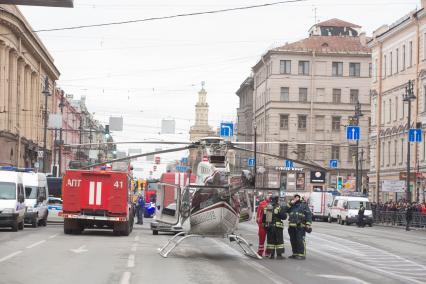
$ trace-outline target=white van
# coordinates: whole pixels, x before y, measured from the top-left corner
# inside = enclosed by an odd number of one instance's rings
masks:
[[[12,231],[22,230],[24,227],[25,205],[25,199],[23,183],[22,177],[22,173],[20,172],[5,170],[0,170],[0,226],[12,227]]]
[[[46,175],[44,173],[25,172],[23,175],[23,182],[25,193],[25,204],[26,208],[25,219],[25,223],[30,223],[34,228],[39,225],[46,226],[47,222],[48,212],[48,188]]]
[[[311,210],[314,219],[319,219],[325,221],[328,219],[328,209],[327,211],[328,206],[332,204],[333,200],[333,196],[331,192],[312,192],[308,200],[308,204]]]
[[[361,202],[365,208],[364,217],[364,223],[371,227],[373,223],[373,217],[371,208],[371,204],[367,197],[343,196],[336,196],[333,201],[332,205],[329,207],[328,214],[328,221],[331,222],[335,220],[342,225],[349,225],[358,221],[358,213]]]

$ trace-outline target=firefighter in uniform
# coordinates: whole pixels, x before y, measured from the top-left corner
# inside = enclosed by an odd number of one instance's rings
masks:
[[[287,215],[284,207],[280,207],[279,202],[278,196],[274,196],[271,200],[270,204],[265,207],[262,222],[266,230],[267,238],[266,255],[273,259],[276,253],[278,259],[283,259],[284,247],[283,231],[284,225],[283,220],[287,219]]]
[[[302,260],[306,258],[306,251],[305,234],[306,232],[311,233],[312,231],[311,225],[312,223],[312,214],[306,202],[297,193],[292,200],[288,204],[286,210],[289,216],[289,226],[288,231],[290,238],[291,245],[293,254],[289,258],[296,259],[300,259]]]
[[[269,204],[269,198],[266,196],[263,201],[260,202],[257,211],[256,218],[256,222],[258,225],[258,235],[259,239],[258,254],[263,257],[264,250],[264,246],[266,238],[266,231],[264,227],[262,222],[263,220],[264,211],[265,207]]]

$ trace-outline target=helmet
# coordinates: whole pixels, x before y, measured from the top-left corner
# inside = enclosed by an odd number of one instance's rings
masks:
[[[271,203],[274,204],[278,204],[279,200],[279,197],[278,196],[275,196],[271,197]]]

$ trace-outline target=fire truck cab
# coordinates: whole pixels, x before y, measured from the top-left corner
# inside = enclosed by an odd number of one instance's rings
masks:
[[[64,234],[80,234],[85,228],[96,229],[112,229],[116,235],[123,235],[127,236],[132,232],[134,220],[134,206],[131,200],[131,177],[128,172],[115,171],[111,170],[67,170],[63,178],[63,202]]]

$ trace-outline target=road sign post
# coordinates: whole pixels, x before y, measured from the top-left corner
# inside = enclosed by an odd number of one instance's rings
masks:
[[[285,168],[294,168],[294,162],[291,160],[285,160]]]
[[[411,128],[413,129],[409,129],[409,142],[413,142],[418,143],[422,142],[422,130],[420,129],[415,129]]]
[[[255,161],[255,159],[253,158],[249,158],[247,161],[248,168],[249,167],[254,167]]]
[[[330,160],[329,163],[329,167],[333,169],[339,168],[338,167],[338,160]]]
[[[355,126],[349,125],[351,126],[347,126],[346,137],[347,135],[347,140],[351,140],[356,141],[360,140],[360,128],[359,126]]]
[[[225,123],[221,123],[220,128],[220,136],[223,137],[232,137],[234,133],[234,126],[232,122],[223,122]]]

